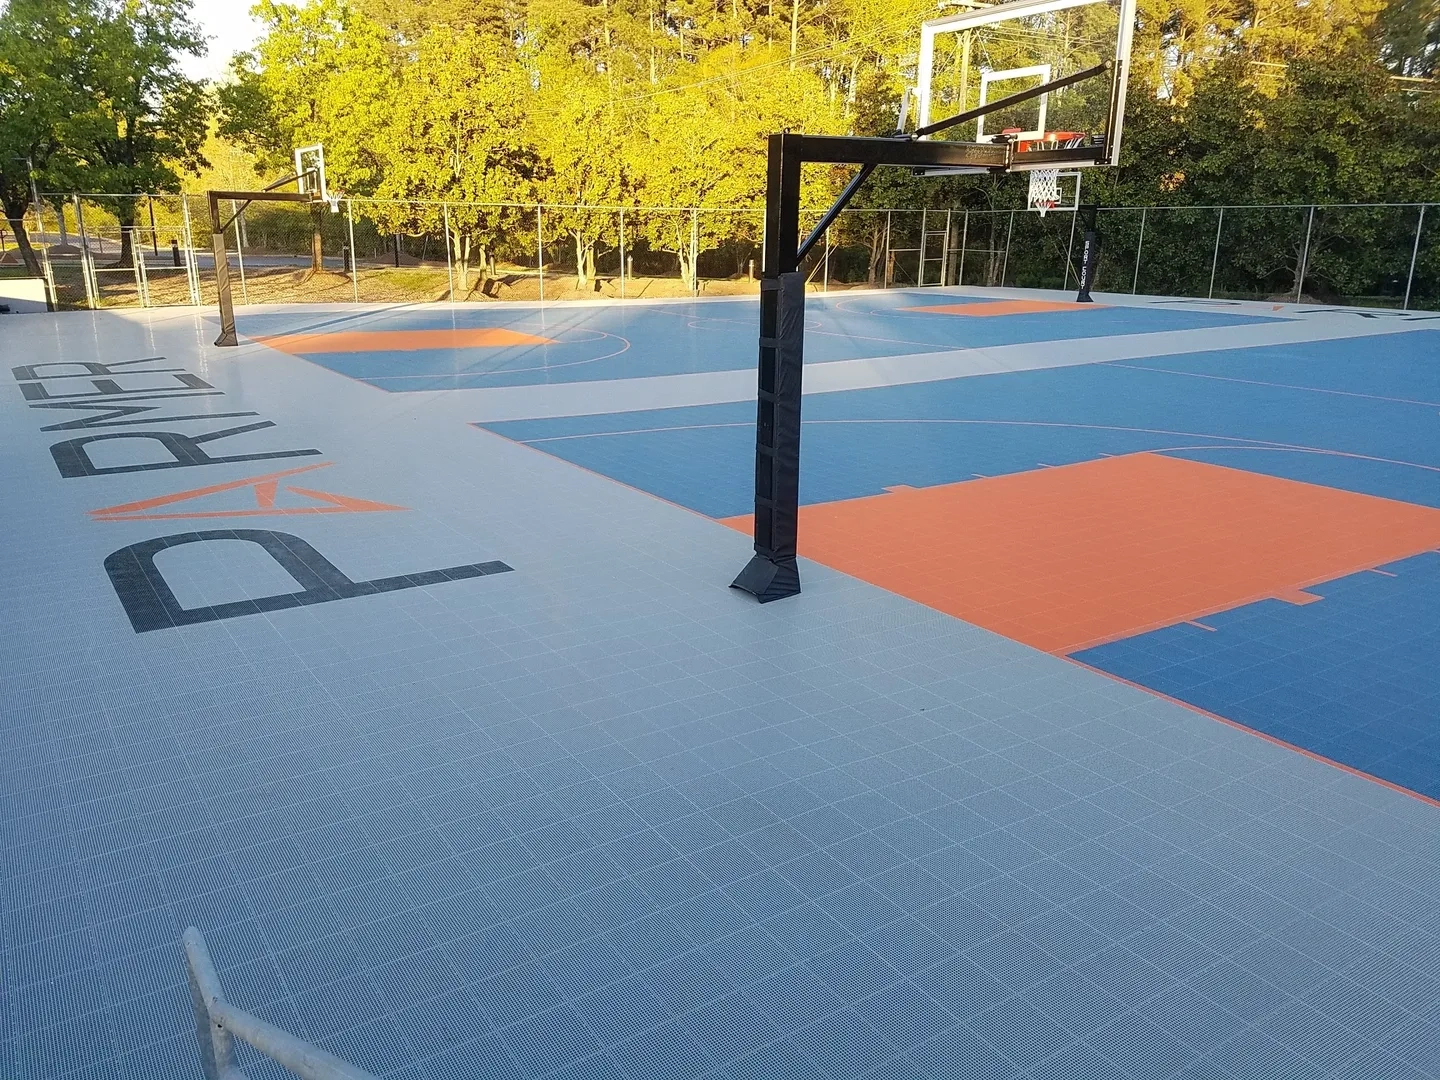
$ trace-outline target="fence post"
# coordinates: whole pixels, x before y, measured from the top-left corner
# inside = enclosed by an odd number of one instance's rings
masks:
[[[1416,265],[1425,216],[1426,207],[1423,203],[1420,208],[1410,264],[1402,310],[1408,310],[1412,289],[1414,273]]]
[[[41,258],[43,274],[47,290],[47,298],[51,311],[59,311],[59,300],[54,278],[53,269],[49,254],[49,245],[38,245],[38,250]]]
[[[347,227],[349,243],[353,302],[358,303],[358,262],[353,230],[353,200],[346,198],[347,218]]]
[[[237,243],[237,263],[242,295],[242,304],[248,304],[248,293],[243,255],[242,229],[243,211],[237,211],[236,201],[232,199],[230,204],[235,225],[235,232]]]
[[[451,255],[451,231],[448,207],[448,202],[442,202],[442,212],[444,229],[447,272],[447,294],[450,302],[454,303],[454,282]]]
[[[625,236],[625,212],[623,206],[619,212],[619,239],[620,277],[620,296],[623,300],[626,295]]]
[[[940,285],[944,287],[948,285],[949,267],[949,259],[952,231],[952,209],[946,208],[945,224],[942,245]]]
[[[1296,284],[1296,304],[1300,303],[1303,292],[1303,285],[1308,264],[1308,258],[1316,206],[1311,205],[1309,210],[1305,237]]]
[[[831,255],[831,229],[827,225],[825,235],[825,247],[823,272],[822,291],[828,293],[829,263]]]
[[[692,206],[691,255],[691,281],[692,295],[698,295],[699,288],[698,283],[698,208]]]
[[[80,237],[81,262],[80,267],[85,288],[87,305],[90,309],[98,308],[98,281],[93,277],[87,232],[84,221],[82,207],[78,194],[73,194],[72,198],[77,216],[77,227]]]
[[[148,278],[142,244],[132,244],[132,250],[134,254],[134,268],[138,292],[142,307],[149,308],[150,304],[148,289]]]
[[[1071,227],[1067,244],[1064,278],[1062,284],[1062,291],[1068,291],[1069,276],[1071,269],[1071,260],[1073,256],[1073,242],[1076,229],[1076,220],[1080,213],[1078,203],[1071,215]],[[1078,187],[1077,189],[1077,202],[1078,200]]]
[[[188,207],[188,196],[182,194],[181,199],[183,232],[186,248],[186,260],[187,280],[192,306],[199,306],[201,301],[200,297],[198,264],[195,259],[191,219]]]
[[[1002,272],[999,285],[1003,289],[1008,269],[1008,258],[1010,251],[1016,211],[1012,210],[1009,217],[1009,223],[1007,229],[1006,245],[1002,262]]]
[[[542,204],[537,204],[537,266],[539,278],[539,301],[544,303],[544,272],[543,267],[544,257],[543,234],[543,208]]]
[[[925,286],[925,267],[927,243],[928,219],[928,210],[922,207],[922,214],[917,271],[917,286]]]
[[[1212,262],[1212,266],[1207,299],[1213,299],[1214,285],[1218,263],[1218,254],[1222,232],[1225,207],[1221,206],[1219,210]]]
[[[963,286],[963,275],[968,237],[968,227],[970,211],[966,210],[964,214],[962,226],[962,241],[958,272],[955,284],[958,286]]]
[[[890,220],[891,210],[886,210],[886,261],[884,261],[884,267],[880,273],[880,288],[886,289],[890,287]]]
[[[1138,278],[1146,226],[1147,208],[1142,207],[1142,213],[1132,283],[1132,296],[1138,292]]]

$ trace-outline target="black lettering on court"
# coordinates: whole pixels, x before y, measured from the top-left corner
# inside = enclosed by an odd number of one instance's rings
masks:
[[[171,432],[126,432],[87,436],[53,444],[50,451],[63,478],[107,475],[226,463],[317,455],[322,452],[317,449],[286,450],[213,457],[201,448],[201,444],[219,439],[275,426],[273,420],[255,423],[194,436]],[[90,458],[86,447],[93,442],[144,439],[160,442],[172,455],[174,460],[105,467],[96,466]]]
[[[514,568],[496,560],[361,582],[352,581],[307,542],[291,534],[267,530],[214,530],[170,535],[151,539],[120,549],[105,558],[104,567],[136,634],[236,617],[510,572]],[[154,557],[165,548],[213,540],[239,540],[260,545],[301,587],[300,591],[192,609],[183,608],[156,566]]]
[[[42,432],[141,425],[146,424],[258,416],[256,411],[229,412],[147,417],[140,419],[119,419],[130,416],[157,411],[161,406],[110,403],[57,402],[33,402],[28,408],[37,409],[82,411],[102,414],[94,417],[83,417],[41,427]],[[175,395],[184,397],[202,395]]]
[[[211,384],[188,372],[180,371],[167,377],[177,380],[178,385],[171,387],[122,388],[113,378],[99,377],[89,380],[96,389],[92,392],[54,394],[41,381],[23,381],[19,383],[22,396],[28,401],[69,400],[90,399],[131,395],[168,395],[189,390],[215,390]],[[126,374],[142,374],[136,372]]]

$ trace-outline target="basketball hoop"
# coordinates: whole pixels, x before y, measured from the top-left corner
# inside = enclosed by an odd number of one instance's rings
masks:
[[[1029,174],[1028,206],[1039,213],[1042,218],[1060,203],[1059,180],[1059,169],[1033,169]]]

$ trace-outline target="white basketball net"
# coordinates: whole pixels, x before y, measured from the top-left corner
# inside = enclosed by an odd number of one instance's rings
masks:
[[[1036,169],[1029,172],[1028,205],[1039,212],[1041,217],[1060,203],[1059,169]]]

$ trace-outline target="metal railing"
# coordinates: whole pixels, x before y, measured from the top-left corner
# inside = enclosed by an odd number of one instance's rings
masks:
[[[238,216],[226,235],[240,303],[535,300],[685,296],[753,291],[764,222],[760,208],[567,205],[378,200],[342,199],[337,214],[300,207],[253,207]],[[1138,206],[1101,209],[1102,247],[1098,291],[1440,309],[1440,204],[1413,204]],[[965,285],[1069,289],[1077,278],[1076,214],[1059,209],[1043,218],[1021,209],[891,209],[849,209],[837,217],[804,265],[812,290]],[[208,221],[193,196],[136,196],[127,228],[116,223],[114,195],[45,195],[31,225],[51,301],[60,309],[215,304],[214,258]],[[317,232],[323,257],[316,265],[310,252]]]
[[[378,1080],[374,1075],[352,1065],[225,1001],[203,937],[196,928],[185,929],[182,939],[187,965],[189,987],[194,1008],[202,1071],[205,1080],[245,1080],[244,1074],[234,1063],[234,1040],[238,1039],[304,1080]]]

